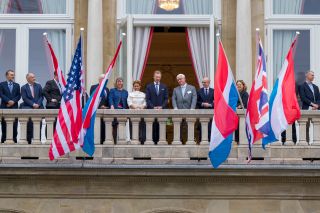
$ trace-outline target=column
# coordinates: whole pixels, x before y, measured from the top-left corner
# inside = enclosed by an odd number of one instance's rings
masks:
[[[174,133],[173,131],[174,135],[172,145],[181,145],[180,133],[181,119],[182,118],[172,118],[172,119],[174,126]]]
[[[187,145],[195,145],[194,132],[194,126],[196,119],[194,118],[187,118],[186,121],[187,121],[188,129],[188,138],[186,144]]]
[[[300,146],[308,146],[308,143],[306,139],[307,133],[307,125],[308,119],[307,117],[303,117],[302,119],[301,117],[299,121],[298,119],[299,127],[299,133],[300,137],[299,138],[299,142],[297,142],[297,145]]]
[[[154,143],[152,138],[153,126],[154,118],[144,118],[144,119],[146,123],[146,140],[144,144],[147,145],[154,145]]]
[[[312,118],[313,126],[314,126],[313,129],[314,127],[313,134],[313,144],[311,145],[315,145],[319,146],[320,144],[320,118]]]
[[[158,118],[159,126],[160,130],[159,128],[159,140],[158,145],[166,145],[168,144],[166,138],[166,124],[167,118]]]
[[[16,143],[21,144],[28,144],[27,141],[27,123],[29,119],[28,117],[21,117],[19,118],[20,128],[20,140]]]
[[[114,145],[112,131],[113,133],[112,121],[113,123],[114,118],[108,117],[103,117],[103,119],[105,123],[105,139],[104,144],[109,145]]]
[[[101,119],[100,115],[97,114],[95,119],[94,130],[94,144],[98,144],[98,145],[100,144],[101,136]]]
[[[141,119],[139,118],[131,118],[132,126],[132,135],[131,144],[138,145],[140,144],[139,137],[139,123]]]
[[[252,55],[251,20],[251,0],[237,0],[236,29],[236,79],[242,79],[247,84],[248,88],[251,88],[252,80]]]
[[[9,117],[5,117],[6,125],[6,139],[5,143],[8,144],[12,144],[14,143],[13,138],[13,125],[15,118]]]
[[[200,145],[206,145],[207,147],[208,143],[208,124],[210,120],[209,118],[200,118],[201,128],[201,140]]]
[[[54,126],[55,117],[48,117],[46,118],[47,128],[47,137],[46,144],[51,144],[53,138]]]
[[[40,132],[41,128],[40,123],[42,119],[42,118],[37,117],[33,117],[32,119],[31,117],[33,124],[33,138],[32,143],[33,145],[37,144],[41,144],[40,139]]]
[[[103,72],[103,31],[102,4],[102,0],[88,0],[88,18],[87,41],[87,69],[90,72],[87,72],[86,79],[87,90],[89,91],[89,86],[94,84],[98,82],[98,78],[99,74]]]
[[[117,144],[120,145],[125,145],[127,144],[126,137],[126,126],[127,118],[119,117],[121,118],[117,118],[118,122],[118,135],[117,133],[118,137]]]

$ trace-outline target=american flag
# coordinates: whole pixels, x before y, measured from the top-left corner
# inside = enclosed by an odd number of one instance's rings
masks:
[[[58,81],[60,84],[62,92],[65,90],[66,83],[62,70],[61,70],[57,59],[51,44],[48,40],[46,36],[45,39],[47,43],[50,53],[53,65],[54,71],[55,72],[56,72],[58,77]]]
[[[255,78],[250,92],[247,109],[246,116],[246,132],[248,140],[249,146],[249,161],[252,157],[252,151],[251,149],[253,144],[258,140],[264,137],[269,134],[270,130],[269,113],[269,108],[267,86],[267,79],[266,64],[265,57],[261,40],[259,37],[258,47],[257,68]]]
[[[80,144],[78,142],[78,138],[81,126],[82,120],[81,97],[81,76],[82,58],[81,49],[82,51],[81,42],[81,36],[80,38],[74,56],[70,70],[68,76],[66,87],[62,97],[61,106],[58,115],[53,140],[51,144],[49,152],[49,156],[50,160],[53,160],[68,153],[80,148]]]

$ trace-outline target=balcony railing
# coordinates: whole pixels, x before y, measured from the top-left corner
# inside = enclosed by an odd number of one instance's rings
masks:
[[[207,158],[209,145],[208,136],[208,124],[212,116],[213,110],[98,110],[95,126],[95,142],[96,150],[93,158],[89,158],[80,150],[62,157],[58,161],[72,162],[78,159],[87,159],[100,164],[160,164],[211,164]],[[0,110],[2,116],[6,122],[7,127],[6,134],[6,141],[0,145],[0,156],[2,161],[9,162],[21,161],[25,159],[36,159],[40,162],[48,162],[48,150],[54,133],[54,124],[58,111],[54,110]],[[257,142],[253,147],[253,157],[252,164],[314,164],[320,161],[320,111],[303,111],[301,118],[296,124],[294,134],[290,125],[282,142],[276,142],[267,146],[265,150],[261,148],[261,142]],[[238,110],[239,120],[239,142],[234,142],[231,152],[226,164],[247,164],[248,148],[245,130],[244,117],[244,111]],[[27,144],[27,123],[30,118],[33,122],[33,139],[31,144]],[[159,142],[155,144],[152,136],[154,119],[159,122]],[[145,141],[143,145],[139,140],[139,122],[143,119],[145,123]],[[19,121],[19,131],[17,144],[13,140],[13,124],[16,117]],[[105,123],[105,140],[101,141],[100,134],[101,128],[100,121]],[[116,117],[118,124],[118,129],[113,130],[113,122]],[[130,117],[132,132],[130,141],[128,123]]]

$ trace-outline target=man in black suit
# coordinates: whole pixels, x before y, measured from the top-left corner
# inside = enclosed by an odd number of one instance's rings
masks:
[[[101,98],[99,105],[99,109],[108,109],[109,107],[108,97],[109,93],[109,89],[106,87],[105,87],[102,93],[100,98]],[[104,143],[103,142],[105,139],[105,124],[103,120],[103,118],[101,118],[100,133],[100,143]],[[99,84],[94,84],[96,85],[92,85],[90,89],[90,96],[94,93]],[[104,76],[104,74],[101,74],[99,78],[99,83],[103,80]]]
[[[299,93],[302,103],[302,109],[305,110],[316,110],[320,109],[320,95],[318,86],[312,83],[314,79],[314,72],[312,71],[308,71],[306,74],[306,80],[299,88]]]
[[[154,82],[147,85],[146,90],[146,97],[147,109],[154,109],[158,110],[162,109],[166,109],[168,104],[168,90],[166,86],[160,82],[161,80],[161,73],[159,70],[155,70],[153,78],[154,78]],[[156,120],[153,124],[153,141],[158,143],[159,139],[159,124]]]
[[[43,89],[43,95],[46,99],[46,108],[49,109],[59,109],[62,96],[62,88],[60,82],[58,81],[58,77],[55,71],[54,74],[54,79],[47,81],[45,86]]]
[[[20,86],[19,84],[14,82],[15,74],[16,73],[12,70],[8,70],[5,74],[7,80],[3,82],[0,83],[0,89],[1,105],[1,109],[17,109],[18,107],[18,101],[19,101],[21,97],[20,90]],[[6,139],[6,123],[2,117],[2,123],[1,121],[2,127],[2,135],[1,142],[4,142]],[[17,141],[17,137],[16,139],[17,133],[17,129],[18,119],[16,118],[13,124],[13,139],[16,143]]]
[[[202,88],[198,90],[197,97],[197,107],[200,109],[213,109],[214,107],[214,89],[210,88],[210,80],[208,77],[204,77],[202,81],[203,88],[202,86]],[[210,140],[211,130],[212,123],[212,119],[210,119],[208,126],[208,140]],[[198,127],[200,138],[202,137],[201,132],[201,125],[198,126]]]
[[[43,109],[43,95],[42,88],[40,84],[36,83],[36,79],[34,74],[29,72],[26,76],[27,82],[28,83],[21,87],[21,94],[23,101],[23,102],[20,106],[20,108],[25,109]],[[30,144],[33,137],[33,124],[30,118],[27,124],[27,140]]]

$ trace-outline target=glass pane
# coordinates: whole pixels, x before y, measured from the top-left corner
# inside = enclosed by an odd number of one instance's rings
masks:
[[[15,70],[15,65],[16,45],[16,30],[12,29],[0,29],[0,81],[3,81],[5,78],[5,72],[9,69]]]
[[[66,14],[66,0],[26,0],[1,0],[0,3],[0,14]]]
[[[300,35],[297,41],[294,57],[295,67],[294,65],[295,72],[295,76],[297,84],[302,84],[305,80],[305,72],[310,69],[310,30],[300,30]],[[274,81],[275,81],[287,54],[289,49],[290,45],[294,38],[297,30],[274,30],[273,45],[274,52],[273,59]]]
[[[48,39],[51,43],[58,60],[61,69],[65,74],[66,43],[65,45],[66,39],[66,33],[64,29],[51,30],[43,29],[33,29],[29,31],[29,72],[33,72],[36,76],[37,81],[43,86],[49,80],[53,78],[53,67],[50,54],[47,48],[47,46],[43,37],[43,33],[47,31]]]
[[[320,1],[318,0],[273,0],[273,10],[274,14],[294,14],[299,15],[303,14],[310,15],[320,14]]]
[[[206,14],[213,14],[213,0],[126,0],[126,10],[127,14],[197,14],[201,15]]]

